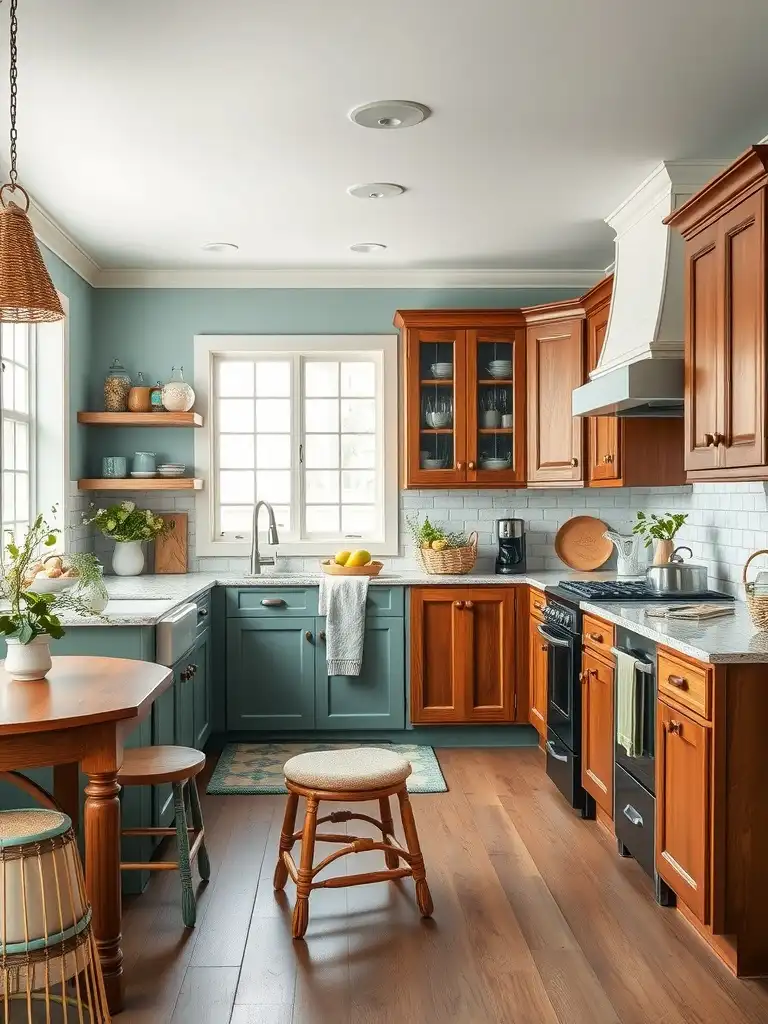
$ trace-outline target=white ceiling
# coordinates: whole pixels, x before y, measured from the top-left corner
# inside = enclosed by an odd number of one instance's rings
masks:
[[[364,0],[20,0],[20,176],[42,206],[103,268],[309,268],[550,269],[603,267],[612,259],[612,238],[603,220],[661,159],[732,156],[768,132],[767,2],[763,0],[401,0],[373,4]],[[362,102],[403,97],[428,104],[435,113],[422,125],[402,131],[373,132],[350,123],[347,111]],[[347,196],[346,186],[370,180],[399,182],[409,190],[399,199],[366,203]],[[203,253],[200,246],[210,240],[235,241],[241,248],[235,256]],[[347,249],[355,241],[384,241],[387,253],[363,257]],[[4,50],[9,5],[0,8]],[[7,56],[1,56],[0,74],[5,80]]]

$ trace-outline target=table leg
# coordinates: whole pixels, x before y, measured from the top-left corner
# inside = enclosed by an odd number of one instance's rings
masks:
[[[79,831],[80,823],[80,792],[79,767],[77,763],[70,763],[53,766],[53,794],[56,801],[65,813],[71,818],[73,827],[76,835]]]
[[[117,768],[115,753],[113,751],[114,767],[108,771],[91,771],[87,761],[82,764],[88,778],[84,816],[85,832],[86,885],[92,908],[93,931],[100,957],[108,1003],[111,1013],[118,1013],[123,1007],[124,1000],[121,937],[120,821],[119,785],[116,778]],[[98,757],[99,767],[103,769],[104,759]]]

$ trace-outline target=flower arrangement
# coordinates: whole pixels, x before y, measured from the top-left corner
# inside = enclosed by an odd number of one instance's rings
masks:
[[[29,591],[30,579],[35,577],[34,566],[41,565],[39,554],[41,548],[52,547],[56,544],[58,531],[51,528],[40,513],[30,527],[23,541],[18,545],[11,534],[7,534],[8,539],[0,552],[0,594],[10,607],[0,615],[0,634],[22,645],[28,645],[38,637],[45,635],[58,639],[65,634],[59,618],[51,611],[57,595],[51,593],[38,594]]]
[[[173,522],[154,515],[150,509],[139,509],[134,502],[126,500],[117,504],[85,514],[83,518],[83,525],[94,525],[105,536],[117,542],[150,541],[173,528]],[[96,507],[92,504],[91,509]]]

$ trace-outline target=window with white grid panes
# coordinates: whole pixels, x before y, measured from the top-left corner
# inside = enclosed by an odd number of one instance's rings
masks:
[[[2,434],[2,495],[0,500],[2,520],[3,544],[7,539],[7,531],[12,532],[16,540],[20,540],[28,528],[35,504],[34,485],[34,420],[35,368],[34,325],[2,323],[0,327],[0,356],[2,363],[0,378],[0,430]]]

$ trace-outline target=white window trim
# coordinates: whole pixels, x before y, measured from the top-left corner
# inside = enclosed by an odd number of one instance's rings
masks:
[[[196,493],[196,531],[195,552],[197,556],[247,557],[250,553],[250,541],[236,542],[218,540],[214,535],[214,488],[210,485],[214,460],[215,433],[210,429],[210,406],[214,361],[220,355],[264,353],[279,355],[298,355],[330,351],[381,352],[383,360],[383,391],[381,404],[384,481],[385,535],[383,541],[369,546],[372,556],[396,556],[399,552],[398,414],[398,335],[199,335],[194,338],[194,387],[196,395],[196,410],[204,417],[204,426],[195,430],[195,470],[206,481],[203,490]],[[307,556],[329,554],[329,542],[289,541],[280,543],[278,550],[282,555]],[[266,515],[260,525],[266,530]],[[266,549],[260,537],[260,548]]]
[[[36,388],[35,489],[36,511],[42,513],[47,521],[61,529],[57,549],[65,550],[67,545],[67,530],[70,499],[70,388],[69,301],[67,296],[58,292],[65,315],[63,321],[37,324],[35,344],[36,370],[35,380]],[[54,517],[51,510],[55,504],[58,508],[58,515]],[[45,373],[46,367],[55,369],[53,373]],[[45,438],[45,446],[40,445],[41,435]]]

